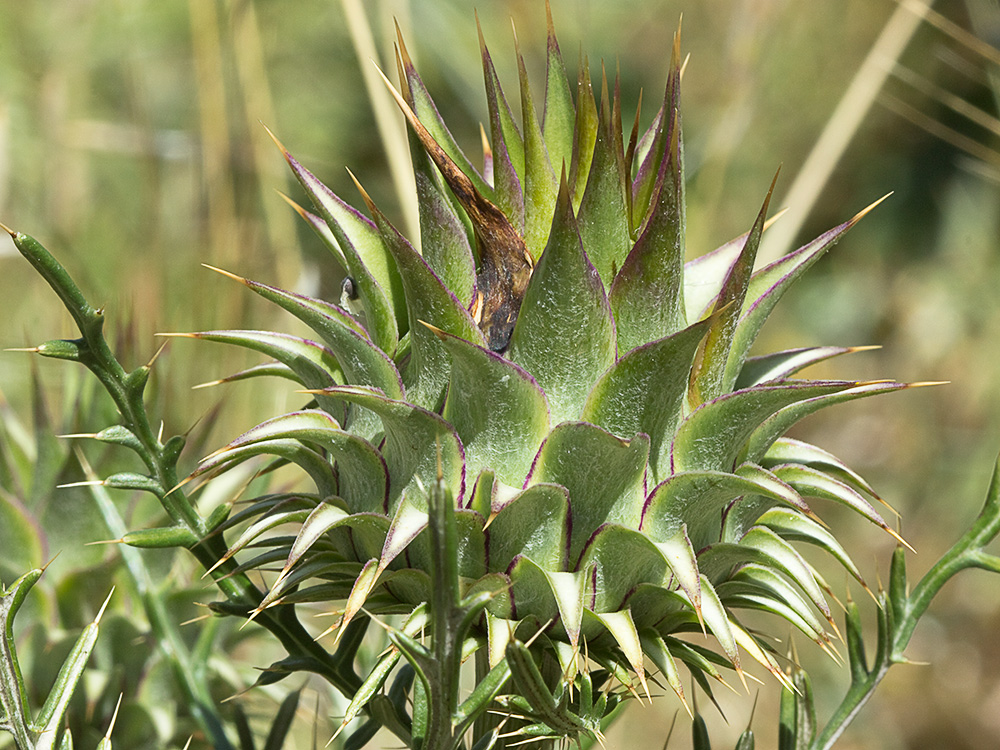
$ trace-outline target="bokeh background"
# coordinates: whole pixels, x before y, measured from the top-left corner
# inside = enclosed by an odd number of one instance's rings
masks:
[[[841,222],[888,192],[894,193],[794,288],[764,333],[764,345],[881,345],[823,368],[838,377],[951,382],[840,407],[802,425],[798,434],[827,448],[861,471],[903,515],[902,532],[919,552],[909,560],[914,580],[952,543],[978,512],[1000,443],[1000,10],[994,0],[850,0],[804,3],[793,0],[551,0],[561,47],[572,76],[579,53],[619,71],[628,120],[643,89],[645,126],[663,86],[672,34],[683,12],[683,49],[691,55],[684,76],[683,108],[688,172],[689,256],[705,252],[749,228],[776,168],[782,169],[773,205],[790,207],[762,251],[773,257]],[[70,269],[92,300],[105,306],[133,365],[148,360],[159,346],[156,331],[291,325],[231,283],[199,266],[205,262],[274,284],[336,296],[340,270],[277,193],[282,190],[301,200],[260,122],[339,194],[355,196],[345,166],[354,172],[386,213],[405,226],[406,218],[363,79],[374,56],[392,71],[393,17],[452,130],[470,154],[479,150],[478,124],[486,119],[473,4],[459,0],[373,0],[365,5],[373,46],[359,57],[355,0],[50,0],[0,5],[0,221],[41,239]],[[928,666],[897,667],[839,746],[846,748],[996,748],[1000,738],[1000,580],[972,571],[948,585],[917,630],[910,653]],[[264,382],[193,391],[189,387],[239,369],[243,354],[182,340],[171,344],[157,364],[156,402],[171,433],[184,431],[201,419],[205,444],[219,445],[288,401],[287,389]],[[0,475],[0,562],[4,581],[62,550],[49,578],[72,581],[73,571],[107,569],[115,552],[83,544],[107,537],[79,494],[18,497],[18,483]],[[0,242],[1,346],[22,347],[73,334],[70,321],[48,289],[6,242]],[[544,8],[540,0],[485,0],[477,10],[502,80],[516,86],[511,17],[531,75],[541,84],[544,71]],[[33,370],[26,354],[0,353],[4,449],[30,464]],[[55,431],[95,429],[78,405],[81,386],[68,366],[37,362]],[[633,706],[609,737],[608,747],[660,747],[678,706],[667,696],[648,707]],[[858,519],[829,515],[869,579],[885,578],[891,540]],[[822,719],[845,688],[844,671],[803,647],[814,677]],[[776,687],[765,680],[754,723],[761,747],[775,747]],[[749,718],[750,699],[726,699],[728,723],[711,719],[719,747],[730,746]],[[55,589],[35,613],[44,627],[73,629]],[[680,715],[671,747],[688,747],[688,720]],[[156,515],[137,500],[130,508],[135,520]],[[164,562],[165,574],[179,580],[190,574]],[[238,674],[252,675],[253,652]],[[91,719],[105,709],[91,702]]]

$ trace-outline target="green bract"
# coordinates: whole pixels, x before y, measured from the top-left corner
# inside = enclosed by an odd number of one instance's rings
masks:
[[[307,408],[264,421],[203,461],[194,475],[215,473],[262,455],[298,464],[316,491],[262,497],[221,525],[222,532],[249,522],[224,559],[253,546],[256,556],[242,568],[282,566],[257,614],[276,604],[341,601],[338,636],[359,612],[411,614],[411,626],[394,634],[395,647],[367,681],[355,712],[378,690],[402,654],[419,667],[426,649],[413,639],[426,615],[434,553],[427,527],[432,488],[453,501],[458,574],[465,598],[486,592],[485,613],[476,613],[467,650],[484,649],[493,667],[507,654],[519,694],[500,702],[555,734],[596,733],[608,703],[584,698],[568,714],[559,689],[530,696],[534,653],[550,652],[572,679],[580,651],[618,679],[644,682],[644,658],[685,701],[676,661],[684,662],[702,684],[728,662],[738,671],[746,654],[786,681],[765,643],[739,623],[739,609],[768,610],[829,649],[827,585],[796,548],[802,543],[820,546],[862,580],[846,551],[811,509],[812,497],[841,503],[892,535],[866,482],[831,454],[783,435],[794,422],[827,405],[901,389],[900,383],[792,379],[805,366],[854,350],[822,346],[749,356],[758,331],[789,285],[857,222],[864,212],[765,268],[753,271],[771,191],[747,235],[687,262],[678,36],[661,107],[648,130],[624,138],[619,91],[602,76],[598,105],[586,65],[571,87],[550,24],[545,97],[533,96],[519,55],[521,122],[516,122],[483,45],[490,139],[482,171],[473,166],[448,131],[400,41],[398,103],[408,122],[421,218],[420,252],[361,191],[371,219],[352,208],[286,152],[287,160],[315,207],[302,213],[347,272],[344,307],[234,277],[300,319],[315,331],[315,340],[258,331],[212,331],[192,335],[258,350],[277,362],[247,374],[278,374],[296,381],[316,399]],[[684,641],[685,632],[710,631],[724,657]],[[272,528],[296,524],[293,535],[269,536]],[[541,629],[545,633],[526,650],[522,642]]]

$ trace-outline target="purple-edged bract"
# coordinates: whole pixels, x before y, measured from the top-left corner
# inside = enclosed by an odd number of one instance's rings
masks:
[[[429,599],[428,496],[442,486],[456,506],[459,575],[466,593],[493,592],[474,641],[497,663],[513,633],[523,640],[542,629],[529,651],[551,653],[571,676],[582,650],[613,674],[645,684],[644,658],[684,701],[678,660],[701,681],[748,656],[784,681],[768,641],[740,625],[740,609],[773,612],[776,635],[785,635],[789,623],[825,649],[832,649],[826,583],[798,549],[805,543],[823,548],[860,582],[862,578],[845,550],[814,512],[832,500],[896,536],[872,502],[878,499],[864,479],[823,449],[783,436],[796,421],[828,405],[905,388],[901,383],[796,379],[803,367],[854,350],[827,346],[748,355],[762,324],[790,284],[829,249],[865,212],[764,268],[753,270],[771,192],[746,235],[686,262],[683,140],[679,107],[681,58],[676,36],[665,92],[648,129],[623,132],[619,91],[602,73],[597,97],[585,63],[574,86],[568,79],[550,21],[545,96],[531,92],[519,53],[520,119],[514,117],[484,44],[482,53],[489,117],[489,141],[480,170],[463,154],[441,119],[400,39],[395,97],[407,122],[419,203],[420,245],[402,236],[362,190],[368,216],[352,208],[283,150],[314,208],[298,209],[344,267],[351,310],[238,277],[246,286],[304,321],[316,333],[312,339],[261,331],[213,331],[194,336],[256,349],[276,361],[258,372],[291,377],[315,398],[308,408],[267,419],[203,461],[195,475],[216,473],[263,454],[296,464],[307,474],[313,490],[260,497],[228,520],[226,528],[253,521],[229,548],[250,568],[284,564],[263,603],[338,602],[337,633],[359,613],[410,613]],[[704,629],[718,642],[715,652],[684,638]],[[296,524],[293,535],[268,536],[272,528]]]

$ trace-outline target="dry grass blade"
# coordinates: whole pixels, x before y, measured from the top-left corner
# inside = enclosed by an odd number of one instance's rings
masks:
[[[790,209],[791,215],[784,221],[778,224],[762,242],[757,258],[757,267],[762,267],[788,252],[829,178],[871,107],[891,69],[891,63],[899,58],[930,8],[927,3],[915,1],[897,7],[862,63],[795,178],[782,203]]]
[[[931,117],[918,109],[892,95],[885,95],[880,99],[881,103],[890,110],[924,130],[978,160],[986,163],[994,167],[1000,167],[1000,153],[986,146]]]
[[[400,208],[403,214],[406,235],[411,238],[419,238],[419,222],[415,181],[411,167],[405,124],[400,120],[395,103],[382,84],[379,76],[368,61],[379,60],[370,24],[361,0],[341,0],[351,40],[361,69],[362,76],[391,172]]]

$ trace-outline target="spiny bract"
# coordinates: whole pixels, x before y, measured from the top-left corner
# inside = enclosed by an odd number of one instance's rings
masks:
[[[809,365],[853,350],[839,347],[815,347],[748,356],[761,325],[787,288],[860,218],[860,214],[754,274],[768,200],[747,234],[685,264],[685,212],[679,40],[676,36],[664,99],[648,130],[624,138],[617,80],[611,92],[603,72],[599,105],[585,63],[573,94],[550,22],[545,100],[533,96],[520,55],[520,123],[506,101],[485,45],[481,47],[490,122],[481,172],[459,150],[399,40],[399,91],[391,89],[407,121],[419,203],[420,253],[361,192],[372,220],[352,208],[285,152],[316,213],[296,207],[348,273],[342,306],[234,277],[311,326],[318,340],[259,331],[213,331],[192,335],[258,350],[277,361],[238,375],[279,374],[298,382],[316,397],[309,407],[262,422],[201,463],[194,475],[215,473],[262,454],[300,465],[316,491],[264,496],[226,521],[225,530],[252,521],[227,554],[257,549],[246,569],[284,563],[263,604],[344,601],[338,633],[359,613],[411,613],[429,598],[428,488],[444,485],[455,502],[461,579],[469,592],[494,593],[477,628],[492,663],[502,658],[508,638],[545,631],[531,649],[549,649],[571,675],[581,648],[611,673],[644,679],[644,655],[684,701],[676,658],[687,664],[702,686],[727,660],[740,672],[740,650],[783,678],[768,645],[739,624],[735,611],[750,608],[776,614],[828,649],[828,586],[794,546],[803,542],[824,548],[860,581],[858,569],[803,497],[832,499],[896,536],[868,499],[876,497],[867,483],[833,455],[783,434],[794,422],[828,405],[903,388],[903,383],[790,379]],[[725,658],[682,637],[704,627],[714,636]],[[268,537],[267,531],[287,522],[300,524],[296,535]]]

